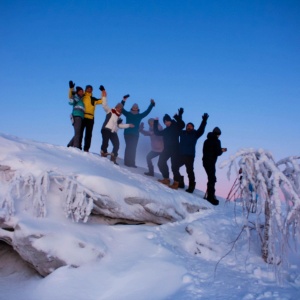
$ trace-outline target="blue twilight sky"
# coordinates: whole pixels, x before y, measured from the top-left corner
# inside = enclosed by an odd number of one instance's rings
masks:
[[[151,97],[158,103],[149,116],[162,118],[165,113],[174,114],[180,106],[185,108],[184,120],[199,125],[203,112],[210,114],[205,134],[198,142],[195,168],[201,170],[202,145],[207,133],[217,126],[222,129],[221,142],[229,150],[218,161],[224,160],[241,148],[263,148],[272,152],[276,160],[292,155],[299,155],[300,145],[299,131],[300,83],[300,1],[286,0],[235,0],[220,1],[208,0],[172,0],[150,1],[146,0],[68,1],[30,1],[0,0],[0,34],[1,38],[0,57],[1,107],[0,132],[59,145],[66,145],[73,134],[69,119],[71,108],[67,103],[68,83],[70,79],[82,87],[88,84],[94,85],[94,96],[99,97],[98,85],[103,84],[107,88],[109,102],[112,106],[119,102],[124,94],[131,94],[127,106],[128,110],[134,102],[138,103],[142,111],[147,108]],[[97,109],[91,152],[99,152],[101,141],[100,129],[104,119],[104,110],[100,105]],[[121,143],[120,156],[124,157],[123,132],[119,131]],[[200,189],[206,184],[203,178]]]

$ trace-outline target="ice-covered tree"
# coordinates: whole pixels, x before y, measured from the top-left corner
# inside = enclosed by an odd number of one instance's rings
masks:
[[[286,252],[295,239],[299,239],[300,235],[300,167],[299,162],[300,156],[289,157],[281,160],[276,163],[271,153],[261,149],[257,150],[253,149],[242,149],[229,159],[221,164],[221,169],[228,165],[228,178],[230,179],[232,169],[235,169],[237,177],[227,198],[229,200],[234,200],[242,205],[245,219],[245,224],[244,228],[250,236],[251,229],[255,228],[259,235],[261,240],[262,256],[266,263],[281,264],[287,257]]]

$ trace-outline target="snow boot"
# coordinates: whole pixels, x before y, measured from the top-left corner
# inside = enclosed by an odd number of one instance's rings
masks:
[[[170,179],[166,178],[162,179],[159,179],[158,181],[163,184],[168,185],[170,184]]]
[[[214,196],[216,195],[206,195],[208,196],[203,199],[205,199],[213,205],[215,205],[215,206],[219,204],[219,200]]]
[[[111,155],[111,159],[110,159],[114,164],[118,165],[117,161],[116,163],[117,157],[118,156],[115,156],[112,152]]]
[[[179,184],[178,187],[181,188],[185,188],[184,180],[184,176],[180,176]]]
[[[179,182],[178,181],[174,181],[172,185],[169,185],[170,188],[177,190],[179,186]]]
[[[189,183],[189,186],[187,190],[186,188],[186,192],[190,193],[194,193],[193,192],[195,188],[196,182],[192,182],[194,183]]]
[[[102,149],[100,154],[102,158],[103,157],[106,157],[111,154],[109,153],[105,153]]]

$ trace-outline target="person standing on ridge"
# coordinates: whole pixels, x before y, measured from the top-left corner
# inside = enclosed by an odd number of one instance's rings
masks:
[[[164,148],[159,157],[158,164],[159,169],[164,179],[157,180],[173,189],[178,189],[180,181],[182,177],[179,171],[180,162],[179,143],[179,137],[181,130],[186,126],[182,119],[182,115],[184,111],[182,107],[178,110],[178,114],[175,114],[173,120],[168,114],[164,114],[163,121],[166,127],[166,128],[160,131],[158,128],[158,120],[154,120],[154,134],[158,136],[162,136],[164,143]],[[170,186],[169,172],[169,168],[167,162],[171,157],[171,167],[173,174],[174,183]]]
[[[72,82],[74,81],[69,81],[69,100],[70,98],[69,104],[73,106],[72,115],[71,114],[72,124],[74,128],[74,135],[72,139],[70,141],[67,146],[70,147],[75,147],[81,149],[80,140],[81,142],[81,130],[82,124],[84,117],[85,108],[82,99],[84,92],[82,88],[78,86],[76,88],[76,92],[74,91],[75,83]]]
[[[194,163],[196,151],[196,144],[198,140],[204,133],[207,122],[209,115],[205,112],[202,117],[202,122],[197,130],[194,129],[194,124],[190,122],[186,124],[186,130],[181,131],[180,136],[180,141],[179,145],[180,153],[180,167],[185,165],[189,181],[189,185],[186,191],[193,194],[196,184],[195,180],[194,167]],[[182,180],[181,182],[183,182],[183,178]]]
[[[216,199],[215,194],[215,184],[217,180],[216,177],[216,169],[215,165],[218,157],[228,150],[226,148],[222,148],[219,138],[221,134],[221,130],[217,127],[215,127],[212,132],[208,132],[207,138],[204,142],[203,147],[203,166],[207,174],[208,179],[207,186],[207,190],[204,198],[212,204],[217,205],[219,204],[219,200]]]
[[[155,105],[155,101],[151,98],[149,107],[143,113],[139,113],[139,107],[137,103],[133,104],[130,111],[123,109],[122,113],[126,118],[126,123],[134,124],[134,127],[125,129],[124,131],[125,147],[124,160],[124,164],[129,167],[133,167],[136,168],[136,162],[135,164],[136,155],[136,151],[139,138],[139,127],[141,120],[149,114]],[[121,102],[124,106],[127,99],[130,95],[126,95]]]
[[[101,104],[102,104],[102,102],[101,98],[99,99],[95,98],[92,94],[93,88],[91,85],[87,85],[85,89],[85,92],[83,98],[83,102],[85,107],[85,111],[81,132],[81,145],[84,133],[85,131],[84,143],[84,145],[83,150],[88,153],[91,145],[93,126],[94,128],[94,122],[95,106]]]
[[[102,136],[102,140],[101,151],[100,153],[102,157],[106,157],[111,154],[111,161],[117,164],[116,159],[117,161],[119,146],[119,138],[117,132],[119,128],[131,128],[135,125],[131,124],[123,124],[120,117],[122,113],[123,105],[119,103],[112,109],[108,106],[107,101],[107,94],[104,87],[101,84],[100,89],[102,93],[102,106],[106,113],[106,117],[102,126],[101,132]],[[107,150],[109,141],[111,141],[113,146],[112,153],[108,153]]]
[[[148,131],[144,130],[144,124],[145,123],[141,122],[139,131],[145,136],[149,136],[151,141],[151,149],[149,153],[147,154],[146,159],[148,168],[148,172],[143,173],[148,176],[154,176],[154,167],[152,161],[152,159],[160,155],[163,150],[164,147],[163,142],[163,138],[160,136],[155,135],[153,130],[154,120],[153,118],[148,119],[149,129]],[[158,129],[161,130],[163,129],[161,125],[158,122]]]

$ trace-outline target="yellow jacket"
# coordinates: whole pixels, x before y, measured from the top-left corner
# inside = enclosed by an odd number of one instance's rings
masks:
[[[94,119],[95,107],[96,105],[101,104],[102,104],[102,98],[98,99],[92,96],[92,93],[85,92],[85,93],[82,99],[85,107],[85,111],[84,118],[90,119]]]

